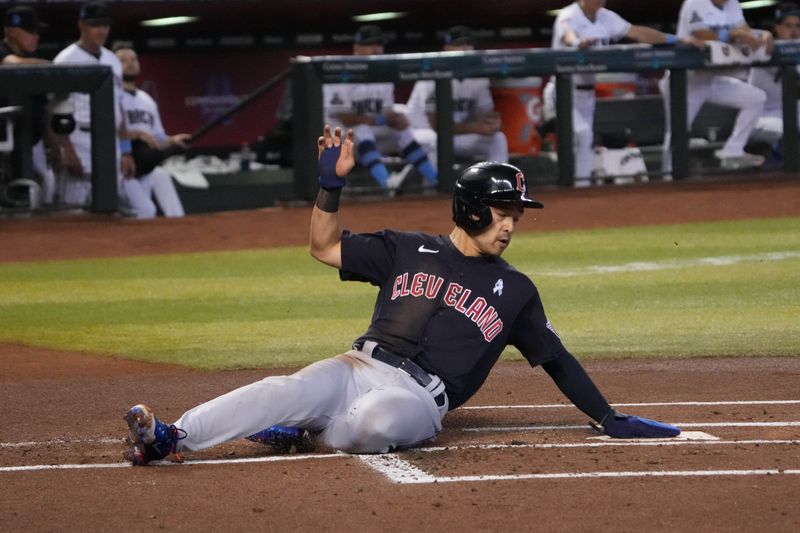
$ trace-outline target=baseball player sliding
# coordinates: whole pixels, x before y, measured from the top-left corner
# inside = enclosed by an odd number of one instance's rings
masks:
[[[642,43],[657,44],[661,43],[674,44],[679,41],[678,37],[648,27],[633,25],[614,12],[605,8],[606,0],[577,0],[559,12],[553,26],[552,48],[560,50],[580,50],[605,46],[625,38]],[[589,186],[593,161],[593,125],[595,106],[595,75],[590,73],[572,74],[573,122],[575,162],[575,187]],[[551,77],[544,90],[544,116],[548,118],[555,116],[555,77]]]
[[[370,328],[346,352],[310,365],[292,375],[270,377],[235,390],[188,410],[173,424],[164,424],[147,405],[134,405],[125,416],[129,429],[127,458],[136,466],[185,450],[194,451],[260,433],[268,443],[271,435],[302,435],[307,431],[320,446],[355,453],[380,453],[419,445],[434,438],[441,431],[443,415],[472,398],[507,345],[514,345],[533,366],[541,365],[561,390],[604,433],[613,437],[672,437],[680,434],[679,428],[642,418],[624,415],[611,408],[577,359],[566,349],[546,315],[538,292],[532,280],[500,258],[511,242],[516,225],[526,209],[544,206],[528,195],[524,173],[510,164],[486,162],[471,166],[458,178],[453,195],[453,229],[447,236],[397,232],[390,230],[359,234],[339,230],[339,198],[347,176],[355,164],[353,131],[343,138],[341,130],[327,127],[318,141],[320,189],[310,221],[310,252],[318,261],[337,269],[342,280],[367,282],[379,288]]]

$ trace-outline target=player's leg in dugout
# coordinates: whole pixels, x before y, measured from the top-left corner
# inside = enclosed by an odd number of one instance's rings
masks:
[[[385,145],[390,151],[397,150],[404,159],[415,167],[429,185],[435,186],[438,182],[438,174],[436,169],[431,161],[425,148],[416,140],[413,128],[409,127],[403,130],[396,130],[388,128],[384,135],[379,136],[379,146],[383,150]],[[389,148],[390,146],[383,144],[388,141],[394,148]]]
[[[152,188],[152,193],[154,197],[165,217],[182,217],[185,215],[183,206],[174,184],[171,174],[163,167],[157,166],[146,176],[149,178]]]
[[[364,167],[367,168],[374,180],[382,187],[386,187],[389,176],[389,172],[386,166],[381,160],[382,154],[376,140],[376,134],[371,126],[364,124],[360,124],[353,127],[354,136],[356,145],[356,151],[358,163]],[[387,129],[384,126],[377,128]]]
[[[459,134],[454,137],[454,151],[456,155],[463,157],[478,156],[484,160],[508,163],[508,145],[506,137],[501,130],[492,135],[468,134]]]
[[[573,124],[575,164],[575,178],[590,178],[593,165],[594,154],[593,149],[593,125],[595,106],[595,95],[593,89],[588,90],[573,88]],[[589,185],[590,181],[576,179],[576,187]]]
[[[243,438],[276,424],[299,427],[320,433],[319,439],[323,445],[345,451],[367,453],[386,451],[391,447],[409,446],[434,437],[441,429],[441,419],[447,408],[440,412],[430,394],[404,373],[358,352],[351,352],[317,362],[289,376],[273,376],[242,387],[197,406],[184,413],[174,424],[186,432],[186,437],[178,442],[178,450],[201,450],[231,440]]]
[[[762,113],[767,96],[764,91],[746,82],[730,76],[714,76],[712,81],[708,101],[721,105],[739,109],[733,130],[720,151],[720,156],[731,157],[741,156],[748,139]]]
[[[129,178],[124,178],[118,181],[119,191],[119,210],[123,215],[141,219],[155,218],[157,212],[156,207],[152,199],[152,188],[149,179]]]
[[[702,106],[710,96],[712,76],[709,72],[702,71],[689,71],[687,77],[687,125],[689,130]],[[665,119],[664,141],[662,155],[662,171],[669,174],[672,170],[671,137],[670,77],[668,72],[658,83],[664,101]]]

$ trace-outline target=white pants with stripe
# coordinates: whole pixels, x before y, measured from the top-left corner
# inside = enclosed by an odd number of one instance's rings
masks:
[[[573,85],[572,94],[573,111],[572,115],[573,135],[573,151],[575,159],[574,172],[575,178],[590,178],[594,159],[593,142],[594,138],[593,125],[596,102],[595,92],[594,88],[586,88],[580,89]],[[555,116],[556,102],[556,90],[554,78],[546,84],[543,94],[544,108],[544,116],[547,118]],[[576,182],[576,186],[586,185],[590,182],[583,180]]]
[[[704,103],[708,102],[739,109],[733,130],[720,151],[720,155],[727,157],[743,156],[746,143],[762,113],[766,99],[766,94],[763,90],[737,78],[723,75],[716,75],[708,71],[689,71],[687,78],[687,125],[689,129]],[[662,168],[666,172],[671,171],[671,138],[669,76],[667,75],[659,81],[659,88],[664,96],[665,118],[665,133]]]
[[[494,161],[507,163],[509,159],[509,153],[507,139],[502,130],[491,135],[469,134],[456,134],[453,138],[454,155],[461,157],[472,157],[485,161]],[[431,129],[413,129],[414,136],[418,142],[425,149],[429,159],[435,167],[438,167],[437,154],[437,133]]]
[[[433,439],[442,429],[441,421],[448,408],[447,402],[441,407],[436,405],[433,395],[403,371],[374,359],[362,352],[352,350],[346,353],[314,363],[289,376],[273,376],[242,387],[193,408],[182,415],[174,424],[188,433],[186,438],[178,442],[178,450],[200,450],[231,440],[244,438],[276,424],[303,428],[319,434],[318,441],[328,448],[354,453],[385,453],[392,449],[409,447]]]

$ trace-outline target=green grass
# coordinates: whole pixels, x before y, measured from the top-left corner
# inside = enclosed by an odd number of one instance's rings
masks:
[[[0,341],[98,353],[205,368],[297,366],[341,351],[367,327],[377,289],[364,283],[340,283],[335,271],[312,260],[304,248],[232,252],[71,261],[0,264]],[[549,316],[568,348],[580,357],[661,356],[747,356],[800,354],[800,218],[779,219],[517,235],[505,258],[535,279]],[[702,262],[706,258],[718,258],[718,264]]]

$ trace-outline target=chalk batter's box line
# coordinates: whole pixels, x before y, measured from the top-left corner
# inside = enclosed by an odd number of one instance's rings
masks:
[[[663,402],[629,403],[618,403],[610,404],[614,407],[660,407],[683,406],[695,407],[700,406],[732,406],[765,405],[796,405],[800,404],[800,400],[789,400],[734,400],[712,401],[685,401]],[[459,408],[459,410],[496,410],[515,409],[541,409],[576,408],[571,404],[523,404],[521,405],[496,405],[474,406],[464,406]]]
[[[576,448],[623,447],[722,445],[756,446],[771,445],[800,445],[800,440],[678,440],[659,439],[655,440],[622,440],[573,443],[553,443],[512,445],[494,444],[472,444],[443,447],[416,448],[413,453],[423,452],[428,453],[446,451],[455,451],[473,449],[496,450],[511,448],[538,448],[542,449],[563,448]],[[177,466],[205,466],[256,463],[271,463],[342,458],[356,458],[385,474],[382,470],[375,468],[381,458],[397,462],[403,466],[402,471],[417,469],[396,453],[380,455],[355,455],[343,453],[333,453],[329,454],[306,454],[271,456],[252,457],[229,459],[208,459],[188,460],[182,463],[163,461],[155,462],[146,468],[159,468]],[[0,467],[0,473],[95,469],[133,468],[129,462],[117,463],[71,464],[55,464]]]

